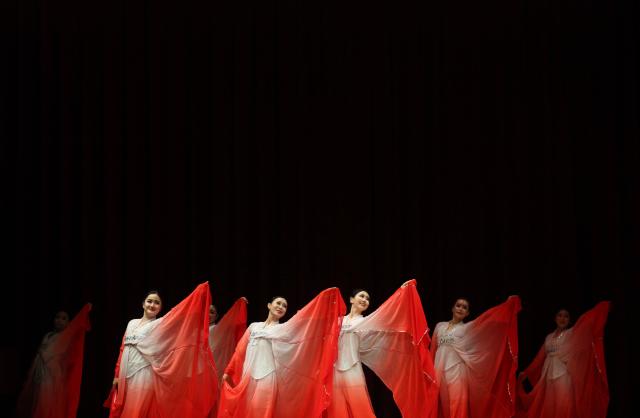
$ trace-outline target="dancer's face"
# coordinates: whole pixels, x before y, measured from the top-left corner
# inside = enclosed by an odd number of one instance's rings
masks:
[[[281,297],[277,297],[270,303],[267,306],[271,315],[278,320],[282,318],[286,314],[287,308],[287,300]]]
[[[370,296],[365,290],[358,292],[354,297],[350,297],[350,301],[351,305],[358,313],[362,313],[369,307],[370,303]]]
[[[557,326],[559,329],[563,329],[567,328],[570,322],[570,315],[568,311],[564,309],[558,311],[555,317],[555,321]]]
[[[458,299],[455,303],[453,307],[452,306],[453,319],[457,321],[463,321],[469,314],[469,304],[467,300],[463,299]]]
[[[209,323],[212,324],[217,320],[218,316],[217,310],[215,306],[214,305],[210,305],[209,312]]]
[[[58,332],[64,330],[67,326],[69,322],[69,317],[66,311],[60,311],[58,312],[57,312],[54,318],[54,329]]]
[[[155,318],[159,313],[162,307],[161,299],[159,295],[154,293],[148,294],[143,303],[142,304],[145,316],[149,318]]]

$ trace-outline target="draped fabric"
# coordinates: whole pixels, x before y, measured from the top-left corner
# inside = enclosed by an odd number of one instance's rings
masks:
[[[220,385],[222,381],[222,375],[232,356],[236,346],[246,329],[247,315],[247,302],[245,298],[240,298],[234,304],[225,314],[217,324],[209,326],[209,345],[212,352],[217,373],[218,383]],[[209,412],[209,417],[213,418],[217,416],[218,411],[217,404]]]
[[[218,379],[220,382],[223,373],[233,354],[237,344],[246,330],[247,312],[247,302],[245,298],[239,298],[214,327],[210,325],[209,341],[218,375]]]
[[[638,293],[640,210],[640,75],[638,1],[385,1],[99,1],[11,0],[1,2],[0,137],[1,228],[7,248],[1,274],[11,282],[7,311],[21,314],[0,351],[11,364],[28,366],[34,355],[29,326],[40,320],[40,310],[90,294],[105,320],[92,347],[97,377],[111,373],[118,344],[127,323],[122,306],[133,306],[150,284],[163,290],[171,307],[190,292],[175,284],[186,272],[223,279],[212,296],[232,303],[242,288],[251,302],[266,300],[275,292],[307,302],[322,289],[336,285],[349,290],[365,284],[380,303],[398,287],[388,280],[415,273],[432,332],[437,312],[448,313],[449,296],[463,292],[478,301],[518,292],[524,301],[534,302],[520,326],[527,326],[572,295],[579,301],[615,298],[607,329],[610,412],[624,418],[636,414],[635,387],[640,371],[628,322],[637,315],[634,300]],[[93,418],[104,381],[84,381],[80,408]],[[390,418],[396,409],[385,385],[369,385],[370,396]],[[543,339],[525,355],[529,363]]]
[[[519,296],[511,296],[507,301],[485,312],[473,321],[450,328],[447,322],[437,323],[431,347],[437,376],[440,387],[439,416],[443,418],[511,418],[515,411],[515,373],[517,366],[518,345],[517,334],[517,314],[521,308]]]
[[[28,378],[19,397],[17,412],[19,417],[42,418],[72,418],[76,416],[80,393],[82,374],[85,332],[90,329],[89,313],[92,305],[87,304],[81,310],[69,323],[65,329],[57,333],[52,332],[45,335],[29,372]]]
[[[416,287],[416,280],[411,280],[401,287],[373,313],[348,324],[348,316],[344,319],[339,344],[339,357],[336,365],[334,389],[345,393],[335,393],[333,405],[328,411],[328,417],[337,418],[373,416],[360,363],[366,365],[375,372],[392,392],[397,405],[405,418],[434,417],[437,410],[437,387],[432,359],[428,349],[430,341],[427,322]]]
[[[229,375],[234,387],[224,381],[222,389],[218,416],[222,418],[249,418],[266,417],[293,418],[304,416],[316,418],[329,405],[333,366],[337,353],[337,340],[345,307],[337,287],[323,291],[285,323],[267,326],[263,323],[252,323],[241,339],[225,372]]]
[[[604,418],[607,413],[609,395],[603,343],[604,328],[611,303],[606,301],[599,303],[593,308],[581,316],[573,327],[558,335],[549,334],[534,360],[522,373],[534,386],[530,393],[526,393],[520,381],[518,387],[518,418]]]
[[[181,417],[190,418],[205,417],[213,406],[217,396],[217,380],[215,368],[208,340],[208,329],[210,297],[208,283],[202,283],[191,294],[162,318],[136,328],[140,320],[132,320],[129,324],[123,340],[123,346],[116,370],[119,381],[117,392],[113,390],[109,400],[110,418],[164,418]]]

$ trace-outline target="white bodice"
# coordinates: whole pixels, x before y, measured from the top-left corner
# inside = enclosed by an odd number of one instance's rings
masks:
[[[360,342],[359,336],[354,332],[358,324],[362,322],[365,318],[361,315],[358,315],[351,318],[348,315],[343,318],[342,326],[338,342],[338,357],[335,366],[336,370],[344,371],[349,369],[360,362],[359,346]]]
[[[467,324],[461,322],[450,327],[449,326],[449,322],[442,322],[438,323],[434,332],[436,338],[438,342],[438,347],[435,358],[434,365],[436,369],[442,370],[446,370],[464,361],[463,360],[458,353],[455,347],[455,345],[460,343],[466,334]]]
[[[137,344],[153,331],[161,321],[161,319],[153,320],[141,325],[140,325],[142,318],[137,318],[132,320],[128,323],[124,338],[124,348],[121,363],[121,370],[124,366],[124,373],[127,378],[132,376],[141,369],[150,365],[137,348]]]
[[[256,322],[249,325],[249,339],[247,347],[243,369],[243,375],[249,373],[255,379],[262,379],[275,371],[276,367],[273,351],[272,342],[273,334],[283,325],[278,323],[270,325],[265,327],[265,322]]]

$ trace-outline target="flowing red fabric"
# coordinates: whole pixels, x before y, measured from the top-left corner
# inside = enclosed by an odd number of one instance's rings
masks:
[[[604,330],[611,302],[606,301],[599,303],[589,311],[583,314],[572,328],[560,339],[556,340],[555,351],[547,353],[546,342],[541,348],[533,362],[522,373],[534,386],[532,391],[527,395],[520,381],[518,389],[518,417],[529,418],[605,418],[607,411],[609,396],[603,342]],[[562,396],[557,396],[558,392],[562,392]],[[547,341],[554,335],[550,334]]]
[[[435,417],[437,413],[438,390],[433,362],[429,352],[429,330],[420,298],[416,288],[416,280],[410,280],[401,287],[374,312],[367,316],[352,329],[359,337],[359,353],[361,362],[375,372],[393,393],[396,404],[405,418],[424,418]],[[357,411],[353,412],[357,417]]]
[[[217,397],[217,378],[213,359],[208,341],[208,331],[210,296],[208,283],[202,283],[191,294],[162,318],[155,321],[155,327],[142,339],[136,343],[135,348],[150,365],[136,373],[146,373],[147,380],[144,392],[131,393],[127,388],[127,377],[119,373],[120,379],[117,393],[111,396],[110,417],[137,418],[201,418],[207,416]],[[128,402],[144,405],[144,409],[131,411],[123,407]],[[117,367],[118,372],[125,367],[121,364]],[[147,398],[142,400],[135,397]]]
[[[17,410],[20,417],[45,418],[75,418],[79,401],[82,373],[85,332],[90,329],[89,313],[92,305],[87,304],[82,309],[62,332],[49,334],[45,337],[31,368],[28,379],[20,396]]]
[[[322,292],[288,321],[262,334],[260,338],[270,341],[271,352],[275,367],[274,371],[257,380],[244,370],[248,343],[256,341],[250,336],[254,323],[243,335],[225,372],[230,376],[235,386],[231,387],[227,382],[223,383],[218,416],[222,418],[248,418],[261,417],[298,418],[302,416],[313,418],[319,417],[329,403],[333,366],[337,352],[337,340],[345,307],[337,288],[331,288]],[[254,384],[259,386],[255,395],[250,395]]]
[[[442,350],[453,350],[450,354],[462,361],[447,370],[444,364],[438,363],[439,337],[447,323],[437,324],[432,343],[431,350],[436,359],[435,366],[440,387],[440,401],[439,416],[446,418],[511,418],[515,412],[515,373],[517,366],[518,345],[517,332],[517,314],[521,308],[519,296],[510,296],[507,301],[485,312],[476,319],[464,325],[464,335],[442,345]],[[455,385],[454,390],[463,390],[463,395],[459,397],[451,391],[450,372],[459,370],[459,380]]]
[[[209,344],[212,351],[218,379],[218,384],[221,385],[222,381],[222,376],[234,352],[236,346],[247,328],[247,300],[244,298],[240,298],[234,304],[225,314],[217,324],[209,327]],[[210,410],[209,417],[216,418],[218,411],[217,400],[216,405]]]
[[[234,352],[236,345],[242,337],[247,327],[247,302],[245,298],[240,298],[234,304],[225,314],[217,324],[209,336],[209,341],[218,374],[219,381],[221,381],[222,376]]]

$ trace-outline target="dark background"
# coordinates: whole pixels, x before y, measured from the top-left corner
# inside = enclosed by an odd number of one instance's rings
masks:
[[[613,301],[605,338],[611,397],[609,418],[632,415],[632,391],[638,371],[630,340],[637,315],[639,235],[639,143],[637,2],[528,0],[458,1],[339,2],[229,1],[13,1],[0,4],[0,138],[3,259],[0,269],[3,285],[4,326],[1,334],[2,410],[11,409],[33,356],[57,309],[67,308],[73,316],[87,300],[93,302],[92,331],[87,335],[83,387],[78,417],[107,416],[101,405],[109,390],[122,333],[129,319],[140,316],[146,289],[160,288],[167,310],[203,281],[210,281],[213,299],[222,313],[243,294],[250,300],[250,321],[263,320],[270,295],[286,295],[292,314],[325,287],[365,287],[372,293],[374,309],[408,278],[416,278],[429,324],[449,319],[452,300],[462,294],[471,300],[473,317],[515,293],[521,295],[520,365],[528,364],[552,327],[556,309],[566,305],[576,317],[602,299]],[[378,417],[398,416],[388,390],[372,375],[370,391]]]

